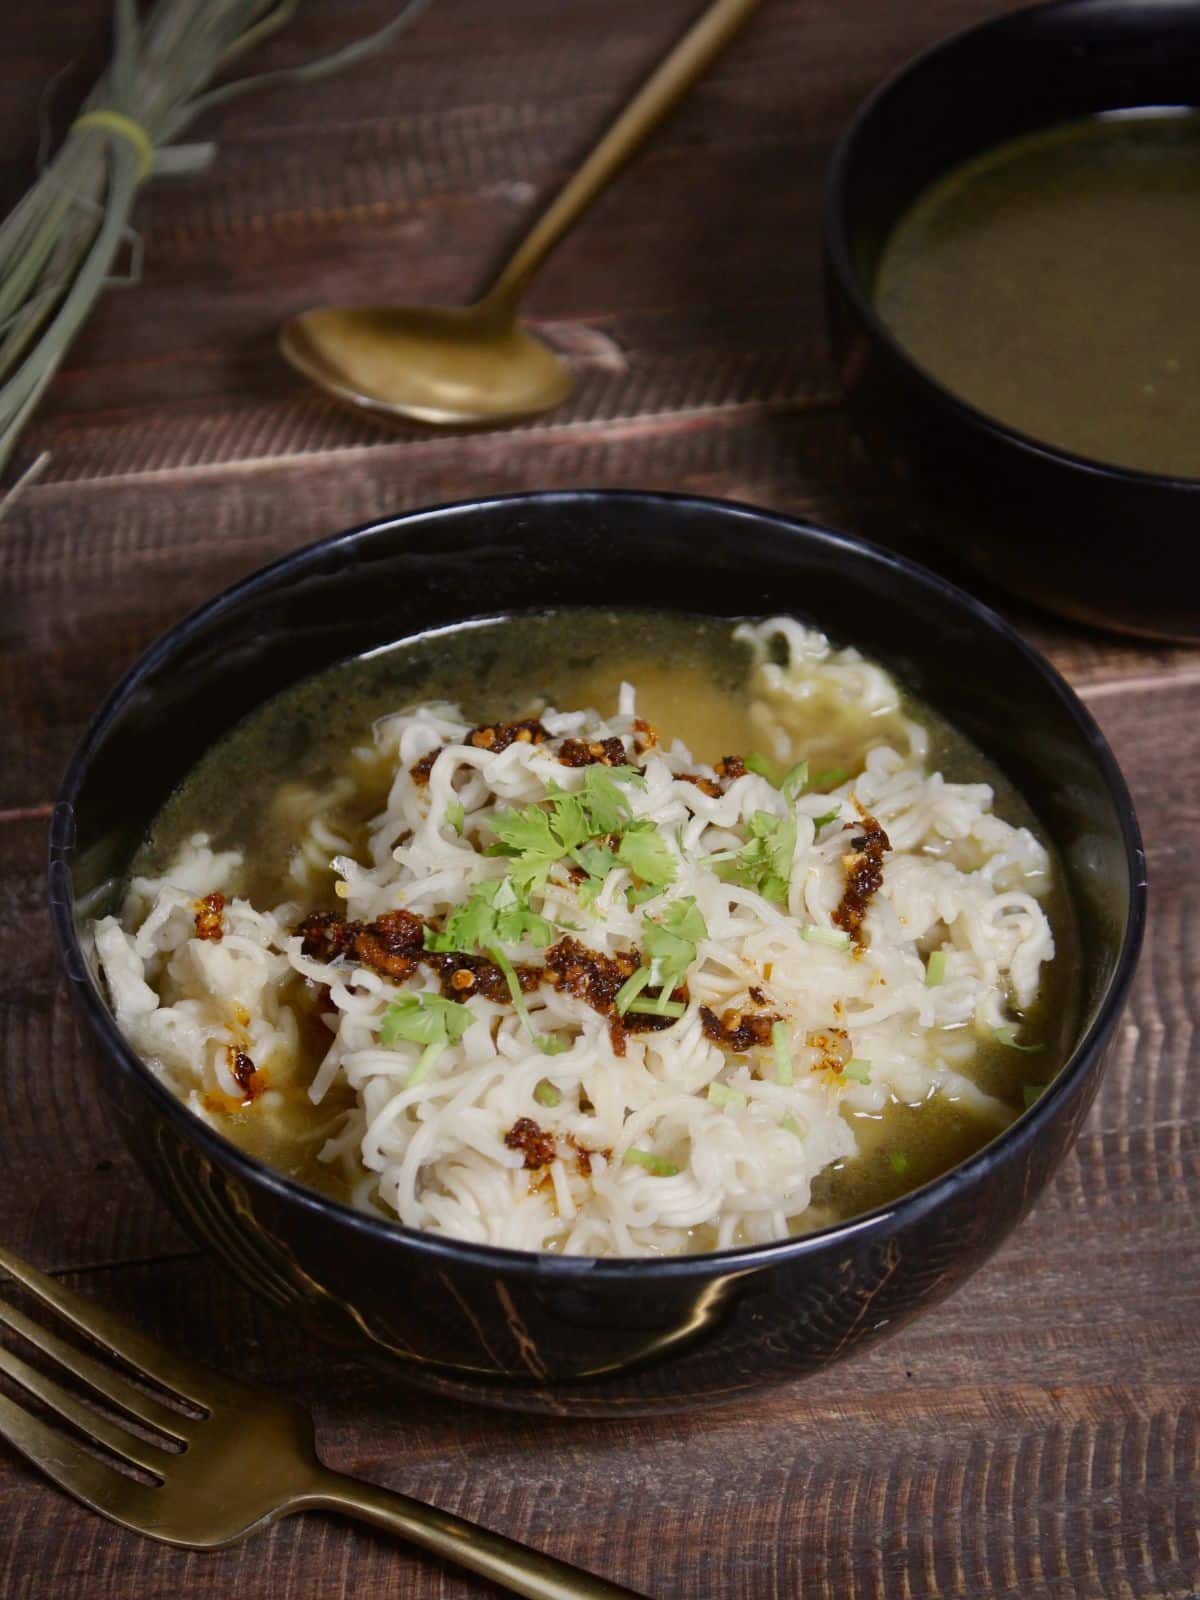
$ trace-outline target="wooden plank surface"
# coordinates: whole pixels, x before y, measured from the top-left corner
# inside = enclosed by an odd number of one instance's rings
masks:
[[[308,302],[340,298],[454,299],[470,293],[643,71],[695,10],[695,0],[441,0],[394,51],[337,80],[238,103],[199,130],[222,144],[211,173],[151,189],[139,217],[146,252],[142,285],[110,294],[48,395],[21,455],[51,450],[50,468],[0,534],[0,1239],[196,1355],[242,1368],[313,1405],[327,1459],[533,1541],[665,1600],[1185,1599],[1200,1590],[1200,1142],[1197,972],[1200,961],[1200,655],[1091,634],[1004,603],[1016,622],[1076,682],[1111,738],[1135,789],[1155,893],[1146,956],[1104,1086],[1075,1152],[1035,1213],[991,1264],[938,1312],[824,1377],[696,1418],[572,1424],[487,1414],[389,1388],[379,1375],[311,1343],[235,1286],[161,1214],[96,1106],[51,956],[41,882],[46,817],[67,753],[99,695],[155,634],[222,585],[309,538],[409,505],[525,486],[626,485],[720,493],[904,538],[904,515],[873,483],[847,427],[822,343],[817,243],[822,168],[839,129],[868,87],[927,41],[998,9],[984,0],[769,0],[749,31],[544,271],[530,309],[580,371],[577,395],[555,416],[514,430],[447,437],[378,427],[314,396],[273,356],[275,326]],[[0,1447],[0,1595],[9,1600],[91,1597],[458,1597],[492,1592],[363,1530],[317,1516],[281,1525],[242,1549],[215,1556],[184,1555],[125,1536],[67,1501]],[[49,113],[60,131],[105,47],[105,0],[65,0],[6,19],[0,193],[12,197],[32,167],[40,87],[71,58]],[[387,1],[315,0],[269,54],[277,65],[328,49],[387,15]]]

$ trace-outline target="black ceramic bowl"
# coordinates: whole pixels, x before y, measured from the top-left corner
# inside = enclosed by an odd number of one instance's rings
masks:
[[[320,1332],[391,1362],[395,1373],[437,1390],[507,1407],[585,1414],[633,1414],[729,1400],[753,1388],[813,1372],[946,1294],[993,1250],[1045,1186],[1087,1111],[1136,960],[1144,913],[1143,859],[1128,792],[1100,733],[1069,689],[998,617],[933,575],[883,551],[804,524],[727,503],[644,494],[577,493],[518,496],[418,512],[360,529],[298,552],[234,588],[168,633],[126,676],[82,739],[53,821],[49,879],[54,926],[74,998],[95,1048],[98,1086],[161,1198],[253,1288]],[[641,605],[731,617],[790,611],[869,651],[979,743],[1027,796],[1065,859],[1080,923],[1085,993],[1077,1046],[1055,1083],[1000,1139],[956,1169],[897,1203],[815,1235],[755,1248],[663,1261],[594,1260],[504,1251],[429,1236],[356,1212],[295,1184],[241,1153],[171,1096],[125,1045],[84,959],[76,926],[83,897],[122,871],[160,804],[210,742],[273,692],[324,666],[404,636],[472,618],[550,607],[629,604],[632,591]]]
[[[905,483],[923,525],[1008,588],[1067,615],[1130,632],[1200,639],[1200,605],[1194,585],[1178,580],[1194,563],[1200,512],[1200,479],[1173,478],[1103,465],[1048,446],[982,414],[937,383],[910,358],[873,311],[874,276],[893,226],[928,185],[957,164],[1003,141],[1064,121],[1120,108],[1200,105],[1200,4],[1195,0],[1062,0],[1005,16],[954,36],[914,60],[866,101],[836,151],[829,176],[825,216],[825,256],[831,338],[851,412],[875,462]]]

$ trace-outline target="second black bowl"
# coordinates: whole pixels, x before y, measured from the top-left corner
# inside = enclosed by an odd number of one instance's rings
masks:
[[[307,1324],[423,1386],[491,1404],[563,1414],[631,1414],[729,1400],[758,1386],[814,1372],[943,1296],[984,1260],[1036,1198],[1071,1142],[1091,1099],[1136,960],[1144,911],[1143,862],[1128,794],[1099,731],[1069,689],[999,618],[941,580],[885,552],[818,528],[719,502],[649,495],[576,493],[521,496],[413,513],[306,548],[233,589],[167,634],[129,673],[87,731],[69,771],[52,827],[50,885],[54,929],[76,1004],[95,1049],[98,1087],[161,1198],[256,1291]],[[1071,1058],[1032,1109],[978,1155],[898,1202],[819,1233],[757,1247],[665,1260],[595,1260],[485,1248],[409,1229],[336,1203],[259,1164],[194,1115],[129,1049],[83,956],[79,920],[99,913],[162,802],[207,746],[273,692],[335,662],[399,638],[475,618],[548,607],[629,605],[730,617],[791,612],[870,652],[985,750],[1028,798],[1064,860],[1078,917],[1084,975],[1081,1017]]]
[[[831,337],[847,400],[874,462],[904,486],[925,528],[1009,589],[1074,618],[1136,633],[1190,640],[1200,639],[1200,609],[1194,585],[1179,580],[1193,565],[1200,510],[1200,478],[1172,478],[1094,463],[1028,437],[973,408],[924,372],[874,313],[875,274],[892,228],[929,184],[970,157],[1022,134],[1116,108],[1200,105],[1200,0],[1061,0],[1008,15],[952,37],[912,62],[867,100],[834,154],[825,211],[825,253]]]

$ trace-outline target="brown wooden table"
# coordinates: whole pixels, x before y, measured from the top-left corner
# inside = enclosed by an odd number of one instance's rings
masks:
[[[0,1239],[187,1350],[310,1401],[328,1458],[671,1600],[1185,1597],[1200,1589],[1200,1054],[1196,1042],[1200,961],[1200,654],[1106,638],[1006,607],[1079,689],[1111,738],[1135,790],[1148,847],[1155,903],[1142,970],[1098,1103],[1059,1180],[999,1257],[945,1306],[885,1344],[819,1378],[713,1414],[643,1422],[569,1423],[472,1412],[408,1393],[300,1336],[233,1283],[164,1216],[95,1104],[50,947],[41,881],[46,819],[69,750],[102,692],[160,630],[234,578],[314,537],[398,508],[494,490],[573,485],[643,486],[730,495],[857,529],[904,535],[904,514],[877,491],[850,437],[823,346],[817,228],[823,167],[836,134],[866,90],[916,48],[997,8],[985,0],[768,0],[750,30],[561,251],[538,284],[531,311],[578,363],[578,394],[552,418],[513,430],[452,437],[380,430],[309,391],[273,354],[277,324],[314,300],[465,297],[696,6],[689,0],[441,0],[395,50],[338,79],[238,103],[200,129],[222,145],[210,174],[152,187],[139,214],[146,259],[141,287],[111,292],[48,396],[21,456],[51,449],[51,466],[0,532],[0,1140]],[[492,1593],[361,1529],[311,1515],[219,1556],[180,1554],[121,1533],[65,1499],[0,1446],[0,1593],[5,1599],[425,1597]],[[66,59],[78,68],[56,91],[52,119],[62,128],[106,45],[106,0],[61,0],[6,15],[0,122],[9,197],[32,170],[39,88]],[[319,0],[271,51],[272,65],[306,58],[385,18],[388,0]]]

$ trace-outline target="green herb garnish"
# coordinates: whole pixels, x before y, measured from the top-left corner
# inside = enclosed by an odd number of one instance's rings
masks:
[[[764,778],[775,787],[779,787],[782,780],[778,766],[763,754],[756,752],[751,754],[744,759],[744,765],[747,770]]]
[[[814,835],[820,832],[822,828],[839,818],[842,812],[839,807],[813,818]]]
[[[809,770],[807,761],[800,761],[793,766],[783,779],[779,786],[784,796],[789,802],[793,802],[808,784]]]
[[[864,1084],[870,1084],[870,1061],[855,1057],[842,1068],[842,1076]]]
[[[578,792],[568,792],[551,783],[546,802],[495,812],[489,822],[498,842],[488,852],[513,857],[510,873],[518,888],[525,894],[544,887],[552,867],[564,857],[578,851],[590,840],[619,831],[631,820],[628,805],[619,785],[643,781],[639,770],[631,766],[609,768],[599,765],[586,768],[582,785]]]
[[[794,1082],[793,1065],[786,1024],[781,1020],[773,1024],[771,1030],[771,1038],[776,1068],[777,1082],[782,1086],[791,1086]]]
[[[650,981],[651,971],[650,966],[642,966],[623,983],[614,998],[614,1007],[619,1015],[624,1015],[630,1006],[637,998]]]
[[[414,1086],[427,1077],[437,1059],[447,1046],[457,1042],[476,1018],[469,1008],[432,993],[403,994],[386,1009],[380,1027],[380,1040],[385,1047],[391,1048],[401,1041],[412,1042],[424,1046],[421,1056],[405,1082],[404,1089]]]
[[[468,900],[451,912],[440,932],[425,929],[425,947],[433,951],[470,953],[496,944],[517,945],[527,938],[536,946],[544,948],[552,942],[554,935],[553,924],[530,909],[526,898],[520,893],[510,876],[479,883]]]
[[[446,803],[445,810],[445,818],[459,836],[463,834],[465,821],[465,812],[462,803],[457,800],[451,800]]]
[[[533,1097],[541,1105],[551,1109],[556,1107],[562,1102],[562,1091],[548,1079],[541,1079],[534,1088]]]
[[[848,949],[851,943],[850,935],[842,930],[810,925],[801,929],[801,937],[807,942],[841,950]]]
[[[812,791],[825,791],[839,786],[846,781],[849,775],[846,769],[840,768],[832,768],[818,774],[812,779],[810,787]]]
[[[651,1152],[635,1148],[631,1148],[625,1152],[622,1158],[624,1164],[641,1166],[656,1176],[668,1177],[677,1175],[680,1169],[676,1164]]]
[[[795,817],[782,818],[768,811],[756,811],[749,820],[751,838],[727,861],[720,855],[708,858],[717,864],[718,877],[750,887],[771,901],[786,902],[797,833]]]
[[[925,983],[928,988],[940,987],[945,981],[947,962],[947,951],[938,949],[930,955],[927,963]]]
[[[625,1009],[627,1013],[633,1013],[666,1016],[677,1018],[682,1017],[686,1011],[685,1003],[667,998],[658,997],[653,999],[635,999],[628,1004]]]
[[[615,856],[616,861],[627,868],[646,886],[659,890],[668,886],[674,881],[677,872],[676,861],[659,829],[652,822],[643,821],[630,824],[622,834]]]
[[[647,918],[643,926],[642,946],[652,963],[650,981],[658,983],[661,997],[654,1004],[660,1014],[673,1014],[667,1010],[672,992],[683,980],[690,965],[696,958],[698,942],[708,936],[707,926],[694,897],[686,896],[675,901],[666,908],[661,920]]]

